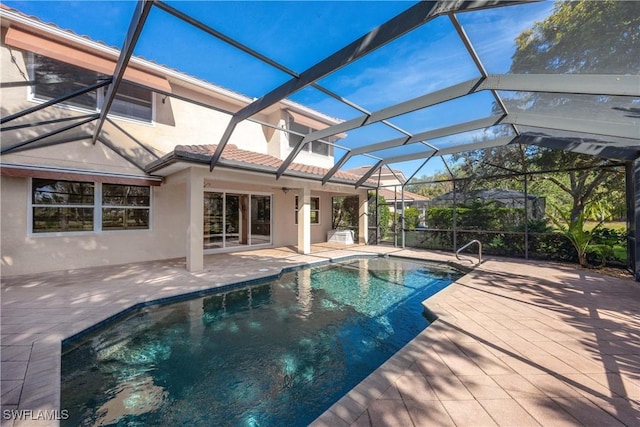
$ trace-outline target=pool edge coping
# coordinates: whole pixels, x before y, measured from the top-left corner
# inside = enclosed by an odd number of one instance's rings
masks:
[[[27,366],[21,393],[25,400],[20,399],[19,408],[27,408],[33,410],[45,409],[61,412],[61,361],[63,353],[63,347],[70,344],[88,334],[137,310],[154,305],[162,305],[194,298],[222,291],[249,286],[275,279],[287,273],[318,266],[355,259],[374,258],[393,258],[424,262],[430,262],[447,265],[460,270],[465,276],[480,264],[476,264],[471,268],[453,261],[419,258],[410,256],[385,253],[373,253],[361,252],[361,253],[333,256],[327,259],[311,261],[301,261],[295,265],[283,267],[276,273],[237,282],[215,285],[202,289],[136,303],[113,314],[77,332],[70,334],[54,334],[32,342],[32,353]],[[42,387],[41,381],[37,381],[32,385],[30,370],[35,370],[39,372],[46,371],[48,375],[56,378],[54,384]],[[384,364],[367,376],[365,380],[378,371]],[[60,426],[59,420],[53,421],[50,425]],[[43,393],[42,389],[52,388],[52,392]],[[385,363],[397,354],[396,352]],[[26,389],[32,393],[25,393]],[[331,409],[331,405],[325,412]]]

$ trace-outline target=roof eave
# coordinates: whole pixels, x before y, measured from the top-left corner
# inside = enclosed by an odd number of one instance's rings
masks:
[[[210,156],[205,154],[174,151],[151,163],[145,169],[145,173],[150,174],[157,173],[161,170],[171,165],[181,162],[190,163],[200,165],[209,165]],[[275,175],[278,168],[264,165],[250,165],[246,163],[232,160],[223,159],[219,161],[219,166],[223,168]],[[287,170],[283,176],[316,181],[322,181],[322,175],[318,175],[292,170]],[[353,186],[357,182],[349,180],[335,177],[328,181],[333,184],[340,184]],[[364,183],[361,187],[374,189],[376,185],[369,183]]]

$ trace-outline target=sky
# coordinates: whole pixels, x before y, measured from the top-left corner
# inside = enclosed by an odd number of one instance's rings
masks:
[[[166,3],[296,72],[300,73],[414,4],[409,1],[167,1]],[[479,73],[448,17],[440,17],[318,81],[320,85],[372,112],[435,90],[478,77]],[[288,80],[290,76],[230,46],[154,7],[151,12],[133,54],[256,99]],[[121,49],[135,6],[135,1],[8,1],[3,4],[62,28]],[[515,47],[514,39],[522,31],[548,16],[554,6],[552,1],[543,2],[458,14],[458,18],[488,73],[507,73]],[[480,93],[391,119],[393,124],[412,134],[491,115],[493,97],[487,93]],[[290,99],[334,117],[345,119],[360,117],[362,113],[331,98],[316,89],[308,87],[292,95]],[[339,144],[351,148],[395,138],[404,135],[380,123],[351,131]],[[477,133],[428,142],[440,148],[470,141]],[[419,168],[423,160],[392,164],[409,178]],[[444,171],[443,162],[433,158],[416,176]],[[375,163],[374,159],[358,156],[349,161],[342,169]],[[417,144],[411,147],[404,147],[404,153],[425,151],[427,147]],[[374,154],[389,156],[400,153],[397,149]],[[336,148],[334,157],[339,158],[346,152]]]

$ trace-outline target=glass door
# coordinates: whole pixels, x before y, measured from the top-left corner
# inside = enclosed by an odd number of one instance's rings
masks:
[[[204,249],[230,248],[248,245],[256,245],[271,244],[271,196],[216,192],[204,192]]]
[[[271,244],[271,229],[270,225],[271,221],[271,197],[267,196],[251,195],[251,245],[267,244]]]
[[[225,200],[226,204],[225,209],[225,247],[245,245],[249,244],[248,221],[248,195],[238,194],[226,194]]]
[[[223,193],[204,192],[204,249],[209,249],[222,248],[224,243],[224,219],[222,214],[223,210]]]

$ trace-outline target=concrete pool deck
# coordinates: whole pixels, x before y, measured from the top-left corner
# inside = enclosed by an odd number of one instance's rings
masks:
[[[581,269],[550,263],[490,257],[473,271],[423,303],[439,319],[315,421],[315,426],[538,425],[640,425],[640,285],[631,279],[618,279]],[[50,415],[43,410],[59,410],[61,341],[135,304],[232,283],[278,274],[282,268],[360,254],[383,253],[440,261],[455,262],[451,254],[376,246],[356,246],[314,245],[310,255],[298,255],[291,247],[206,256],[204,272],[190,273],[184,269],[184,260],[142,263],[4,278],[1,285],[1,365],[2,425],[27,426],[57,425],[57,421],[32,420]],[[8,419],[12,410],[27,420]]]

